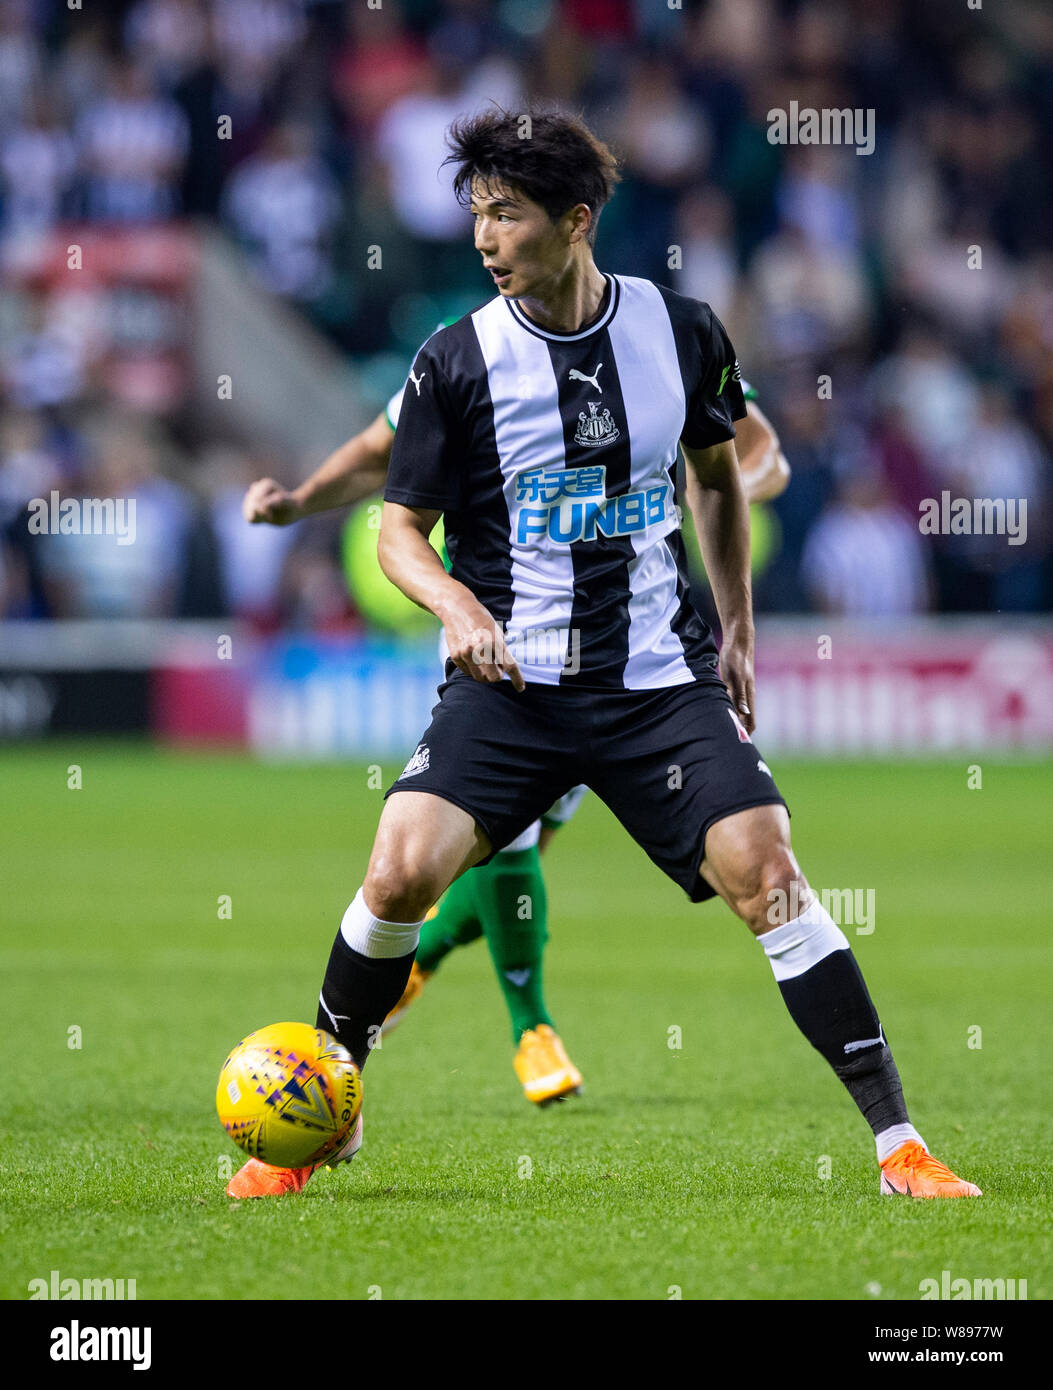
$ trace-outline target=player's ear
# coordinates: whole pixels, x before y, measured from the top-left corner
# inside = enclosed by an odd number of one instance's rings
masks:
[[[570,220],[570,244],[576,244],[583,240],[587,240],[592,221],[591,209],[585,203],[579,203],[569,210],[566,215]]]

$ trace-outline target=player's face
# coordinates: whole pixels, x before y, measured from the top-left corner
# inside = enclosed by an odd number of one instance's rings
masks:
[[[475,244],[495,285],[504,297],[546,299],[546,289],[555,287],[566,273],[570,260],[571,219],[569,214],[554,224],[545,209],[514,188],[495,185],[486,188],[477,182],[473,186],[470,208],[474,221]]]

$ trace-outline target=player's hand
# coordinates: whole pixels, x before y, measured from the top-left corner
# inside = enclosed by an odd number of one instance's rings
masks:
[[[242,510],[246,521],[255,524],[263,522],[283,527],[303,516],[301,505],[294,495],[286,490],[273,479],[265,478],[256,481],[248,488],[242,503]]]
[[[755,727],[755,695],[753,653],[753,633],[725,636],[720,658],[720,673],[727,687],[735,711],[748,733],[753,734]]]
[[[480,683],[497,683],[508,674],[516,691],[525,690],[525,683],[517,664],[509,650],[500,627],[482,604],[472,601],[444,620],[444,627],[450,658],[458,668]]]

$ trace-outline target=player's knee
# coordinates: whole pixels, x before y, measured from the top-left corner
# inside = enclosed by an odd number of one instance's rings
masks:
[[[749,878],[746,886],[734,908],[756,935],[794,919],[807,905],[808,889],[789,847],[779,845],[771,848],[760,858]]]
[[[374,915],[384,921],[409,922],[422,920],[446,885],[438,882],[433,867],[406,847],[386,851],[371,862],[363,888],[365,900]]]

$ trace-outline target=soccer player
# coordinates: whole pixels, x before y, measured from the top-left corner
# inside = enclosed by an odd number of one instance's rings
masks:
[[[582,1075],[569,1057],[544,999],[542,966],[547,936],[547,890],[538,860],[555,833],[578,810],[582,787],[562,798],[487,865],[457,880],[425,919],[407,987],[384,1022],[384,1034],[395,1028],[444,960],[455,949],[485,936],[511,1022],[515,1052],[513,1066],[527,1100],[544,1105],[580,1091]],[[308,479],[291,492],[269,477],[257,480],[248,489],[242,505],[246,521],[283,526],[323,511],[355,504],[383,488],[407,381],[371,424],[332,453]],[[749,501],[767,500],[784,490],[790,475],[775,429],[757,405],[755,391],[743,383],[748,414],[738,430],[743,485]],[[521,912],[523,901],[529,902],[529,914]]]
[[[512,1025],[515,1073],[528,1100],[542,1106],[580,1092],[583,1076],[567,1054],[544,998],[542,966],[547,938],[547,892],[540,865],[541,836],[547,844],[554,830],[572,817],[582,797],[573,792],[561,799],[477,873],[460,879],[429,912],[422,929],[414,965],[405,990],[382,1025],[385,1033],[396,1027],[450,951],[485,935]],[[243,513],[248,522],[285,525],[315,513],[357,503],[383,489],[404,392],[403,386],[371,424],[332,453],[310,477],[292,492],[269,477],[250,484],[243,501]]]
[[[379,547],[381,567],[396,586],[442,621],[451,661],[430,726],[386,798],[364,883],[344,915],[325,971],[318,1017],[364,1066],[372,1037],[405,988],[425,913],[452,881],[502,848],[571,787],[583,782],[597,793],[658,866],[698,902],[719,894],[758,939],[793,1019],[834,1070],[875,1134],[881,1191],[925,1198],[981,1195],[931,1156],[910,1121],[892,1053],[848,942],[812,892],[792,855],[787,808],[753,743],[753,647],[747,507],[735,454],[734,422],[746,415],[734,349],[709,307],[639,278],[600,273],[591,254],[596,221],[617,180],[616,161],[579,119],[533,112],[528,139],[520,117],[495,109],[453,124],[450,135],[457,196],[470,201],[477,248],[498,292],[485,306],[429,338],[413,364],[389,466]],[[679,440],[695,482],[696,526],[724,637],[719,659],[712,634],[687,602],[684,552],[672,483]],[[227,1189],[240,1197],[301,1190],[312,1170],[268,1168],[251,1159]],[[450,573],[427,539],[444,516]],[[352,1158],[362,1141],[361,1119],[340,1158]]]

